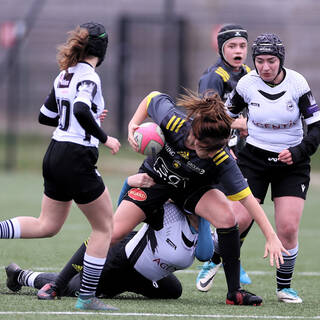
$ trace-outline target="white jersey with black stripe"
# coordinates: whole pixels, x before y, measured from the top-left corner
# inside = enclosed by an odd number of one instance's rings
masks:
[[[304,77],[297,72],[289,69],[285,69],[285,78],[281,83],[275,86],[271,86],[265,83],[254,70],[239,80],[236,89],[228,99],[225,105],[231,110],[230,115],[234,117],[239,110],[233,102],[238,101],[248,108],[248,132],[247,143],[262,149],[278,153],[285,149],[299,145],[303,138],[303,130],[302,119],[303,117],[308,125],[320,120],[320,114],[319,109],[313,97],[308,84]]]
[[[54,90],[56,105],[55,107],[44,104],[41,108],[40,112],[51,118],[53,118],[59,114],[59,124],[53,134],[53,140],[72,142],[86,146],[92,146],[97,147],[99,143],[98,139],[92,136],[87,134],[74,115],[73,110],[74,104],[77,102],[83,102],[88,106],[95,120],[100,127],[100,121],[99,117],[105,106],[104,99],[102,95],[100,78],[92,66],[85,62],[81,62],[73,67],[69,67],[67,71],[62,71],[56,78],[54,82]]]
[[[156,281],[164,277],[177,270],[185,269],[194,263],[195,251],[198,235],[191,232],[187,219],[183,213],[172,203],[166,203],[164,206],[163,228],[154,232],[157,245],[153,253],[151,241],[148,238],[148,225],[144,224],[135,237],[128,242],[125,248],[126,254],[129,260],[134,251],[138,251],[139,255],[136,259],[134,267],[140,274],[152,281]],[[147,241],[142,241],[145,236]],[[138,246],[143,246],[138,250]]]

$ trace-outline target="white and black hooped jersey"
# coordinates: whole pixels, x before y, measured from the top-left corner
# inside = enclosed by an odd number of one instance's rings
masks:
[[[41,108],[40,112],[50,118],[54,118],[59,117],[59,124],[53,134],[53,139],[60,141],[65,141],[72,142],[86,146],[92,146],[97,147],[99,142],[97,138],[87,134],[84,128],[80,125],[73,112],[73,107],[76,102],[82,102],[89,106],[91,112],[96,122],[100,127],[100,121],[99,117],[105,105],[101,90],[100,78],[92,66],[84,62],[82,62],[61,72],[55,79],[53,88],[45,103]]]
[[[163,227],[159,230],[153,230],[146,223],[133,238],[127,243],[125,249],[127,257],[137,271],[145,277],[152,281],[156,281],[164,277],[177,270],[185,269],[191,265],[194,261],[196,244],[197,244],[198,234],[193,234],[190,229],[188,222],[184,214],[172,203],[165,203],[164,208]]]
[[[320,120],[320,110],[310,90],[308,83],[302,75],[295,71],[289,69],[285,69],[285,77],[281,83],[273,87],[265,83],[259,76],[255,70],[240,79],[236,88],[226,102],[230,115],[234,117],[246,107],[248,108],[248,132],[247,143],[262,149],[278,153],[287,148],[297,146],[303,140],[303,132],[302,117],[308,126]]]

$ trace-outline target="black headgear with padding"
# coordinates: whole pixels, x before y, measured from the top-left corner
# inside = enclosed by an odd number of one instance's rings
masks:
[[[238,37],[241,37],[248,41],[248,37],[247,30],[245,30],[242,26],[234,24],[230,24],[223,26],[218,33],[217,37],[219,53],[222,59],[226,62],[227,62],[224,57],[223,49],[226,42],[230,39]]]
[[[97,65],[98,66],[101,64],[104,59],[106,52],[108,44],[108,35],[106,32],[105,27],[101,24],[93,22],[90,22],[82,24],[79,27],[87,29],[89,34],[89,38],[88,43],[86,49],[86,53],[89,57],[91,55],[99,58]]]
[[[257,37],[252,46],[252,56],[254,64],[255,64],[255,57],[259,55],[270,55],[278,57],[280,61],[280,69],[282,68],[284,63],[285,57],[285,48],[282,42],[278,36],[274,34],[270,33],[265,33]]]

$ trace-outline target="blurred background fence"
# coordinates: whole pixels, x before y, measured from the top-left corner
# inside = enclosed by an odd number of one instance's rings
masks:
[[[128,121],[140,100],[152,90],[167,91],[174,99],[183,87],[197,90],[198,79],[204,70],[216,61],[217,53],[212,39],[220,25],[226,23],[238,23],[248,29],[250,44],[261,32],[273,32],[278,34],[286,45],[286,67],[295,69],[306,77],[318,103],[320,99],[320,79],[319,75],[320,63],[318,56],[320,49],[319,33],[320,29],[320,0],[270,0],[266,1],[248,0],[69,0],[0,0],[0,168],[14,169],[16,160],[16,141],[27,135],[34,134],[50,137],[52,130],[37,123],[39,109],[50,90],[58,69],[55,58],[57,45],[65,41],[66,33],[77,25],[91,20],[103,23],[107,28],[109,35],[109,46],[105,63],[97,70],[100,75],[109,112],[109,119],[103,124],[108,133],[122,138],[126,137]],[[250,50],[247,63],[252,66]]]

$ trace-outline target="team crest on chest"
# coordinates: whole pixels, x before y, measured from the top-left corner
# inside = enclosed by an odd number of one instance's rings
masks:
[[[174,160],[173,162],[173,166],[176,170],[177,169],[181,167],[181,162],[177,160]]]
[[[294,107],[292,102],[290,100],[287,104],[287,110],[291,112],[294,110]]]

